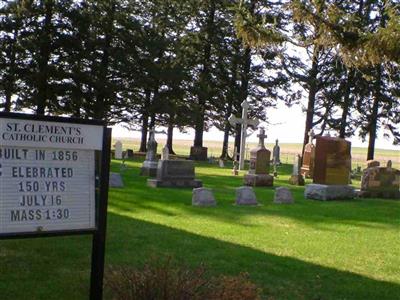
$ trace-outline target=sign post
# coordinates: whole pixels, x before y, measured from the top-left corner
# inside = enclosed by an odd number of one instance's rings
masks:
[[[0,239],[25,238],[87,234],[93,235],[90,299],[101,299],[104,268],[104,261],[109,171],[111,138],[111,129],[107,128],[104,122],[99,121],[9,113],[0,113]]]

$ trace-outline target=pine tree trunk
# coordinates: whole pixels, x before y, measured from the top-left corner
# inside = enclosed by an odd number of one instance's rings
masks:
[[[37,92],[35,101],[36,105],[36,114],[40,115],[44,115],[47,104],[48,96],[48,84],[49,74],[48,65],[50,57],[51,47],[51,32],[53,11],[54,1],[45,1],[44,5],[45,15],[42,33],[40,36],[39,43],[40,43],[38,65],[39,71],[37,75]]]
[[[214,25],[215,13],[216,9],[215,0],[210,0],[210,4],[209,6],[206,27],[206,37],[204,43],[203,55],[202,68],[200,76],[200,88],[198,94],[198,109],[196,117],[194,147],[203,147],[203,136],[205,116],[205,108],[207,100],[209,96],[210,80],[211,51],[212,41],[211,37],[214,33]]]
[[[168,148],[170,154],[175,154],[174,150],[173,149],[173,132],[174,126],[172,120],[172,118],[170,118],[171,121],[169,122],[167,132],[167,140],[166,144]]]
[[[318,65],[318,61],[320,49],[317,45],[314,49],[312,61],[312,66],[309,73],[309,92],[307,110],[304,135],[302,151],[304,157],[304,153],[305,145],[309,142],[309,137],[308,133],[313,127],[313,121],[315,105],[317,90],[317,85]]]
[[[145,89],[145,101],[144,105],[142,109],[142,116],[141,141],[139,151],[140,152],[146,152],[147,150],[147,137],[149,125],[149,109],[151,102],[151,93],[149,89]]]
[[[142,120],[141,137],[141,141],[140,145],[139,152],[146,152],[147,150],[147,142],[148,124],[148,116],[147,114],[142,116]]]
[[[343,108],[340,125],[339,137],[342,138],[346,138],[347,119],[349,112],[351,104],[350,91],[351,93],[351,87],[353,84],[354,73],[354,69],[351,69],[348,74],[348,76],[346,84],[344,97]]]
[[[376,78],[374,84],[374,100],[372,110],[370,117],[369,132],[369,142],[368,147],[367,160],[373,160],[374,158],[375,146],[375,142],[377,134],[377,128],[378,116],[379,104],[381,96],[381,73],[382,71],[381,66],[377,66],[379,67],[376,67]]]
[[[241,126],[239,123],[238,125],[236,125],[235,145],[235,148],[237,152],[236,153],[237,154],[236,157],[233,157],[233,160],[239,160],[239,154],[241,150]],[[233,151],[235,152],[235,150]]]
[[[222,150],[220,157],[222,159],[229,159],[228,149],[229,139],[229,134],[231,126],[227,120],[225,126],[224,130],[224,134]]]
[[[7,91],[6,89],[5,101],[4,108],[4,112],[10,112],[11,108],[11,102],[12,94],[10,89],[8,89]]]

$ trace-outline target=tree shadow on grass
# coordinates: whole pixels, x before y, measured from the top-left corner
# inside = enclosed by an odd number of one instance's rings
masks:
[[[233,275],[243,272],[248,272],[253,280],[263,288],[265,296],[272,297],[268,299],[350,299],[398,299],[400,292],[400,284],[375,280],[360,275],[310,263],[289,257],[278,256],[256,250],[252,248],[201,236],[172,228],[111,213],[109,217],[109,222],[107,244],[107,264],[116,265],[139,265],[151,256],[171,256],[180,263],[188,264],[194,267],[204,263],[213,274],[226,274]]]
[[[212,208],[200,208],[191,206],[192,189],[150,188],[146,185],[147,178],[139,175],[139,167],[130,167],[122,173],[126,187],[122,189],[111,189],[112,199],[111,205],[125,210],[148,209],[164,215],[173,216],[177,214],[177,210],[186,211],[192,215],[197,215],[210,217],[227,222],[235,222],[248,216],[278,216],[293,219],[306,225],[325,230],[331,230],[325,225],[342,224],[368,228],[372,227],[399,228],[400,202],[376,200],[331,201],[327,202],[304,200],[304,187],[298,187],[290,186],[283,180],[277,180],[276,186],[255,188],[257,198],[262,205],[258,207],[241,207],[233,206],[235,195],[235,188],[242,185],[242,177],[215,175],[203,175],[199,176],[205,186],[213,189],[219,206]],[[296,203],[292,205],[277,205],[273,204],[274,187],[287,185],[292,190]]]

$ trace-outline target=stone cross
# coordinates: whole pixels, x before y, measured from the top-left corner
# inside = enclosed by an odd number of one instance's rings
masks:
[[[309,140],[309,144],[312,144],[313,142],[314,137],[315,139],[315,134],[313,129],[310,129],[309,134],[308,132]]]
[[[265,131],[263,127],[260,128],[260,133],[256,136],[259,138],[259,142],[258,146],[262,148],[265,148],[264,139],[267,138],[267,134],[266,136]]]
[[[229,120],[230,124],[234,127],[238,124],[242,125],[241,126],[241,141],[240,152],[239,165],[239,169],[242,170],[244,169],[245,151],[245,145],[247,134],[247,130],[248,126],[251,126],[256,127],[260,124],[258,119],[249,119],[248,116],[249,103],[245,100],[244,100],[241,105],[243,110],[242,111],[242,118],[237,118],[233,115],[230,116]]]

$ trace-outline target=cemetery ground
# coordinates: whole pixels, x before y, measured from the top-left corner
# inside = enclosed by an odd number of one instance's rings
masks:
[[[106,266],[140,266],[151,257],[170,257],[178,263],[194,268],[203,263],[211,275],[237,275],[242,272],[248,272],[251,280],[263,289],[263,298],[271,299],[400,299],[400,250],[399,246],[400,218],[400,201],[372,199],[324,202],[305,200],[303,196],[304,187],[289,186],[287,182],[291,172],[291,165],[283,165],[278,169],[279,177],[275,179],[275,187],[288,186],[294,193],[295,205],[273,205],[273,188],[255,188],[260,207],[234,207],[235,188],[242,185],[243,171],[238,177],[231,176],[231,163],[224,168],[206,163],[196,163],[196,175],[206,187],[212,188],[218,203],[216,207],[203,208],[191,206],[192,189],[152,189],[146,187],[146,177],[138,176],[142,159],[126,161],[127,168],[121,171],[125,185],[123,189],[110,189],[106,255]],[[87,236],[18,240],[3,240],[0,244],[0,299],[37,299],[87,299],[89,283],[91,238]],[[120,162],[112,161],[112,171],[120,173]],[[357,186],[359,182],[352,182]]]
[[[392,160],[394,168],[400,169],[400,159],[399,150],[394,150],[378,149],[375,149],[375,159],[381,162],[381,166],[386,166],[387,160]],[[293,159],[294,155],[302,152],[302,144],[290,143],[280,143],[281,151],[281,160],[285,163],[293,163]],[[357,166],[366,167],[367,148],[352,147],[352,168],[356,168]],[[177,155],[189,156],[190,148],[193,143],[193,140],[181,140],[175,139],[173,148]],[[222,141],[205,141],[204,147],[208,147],[208,156],[218,158],[221,152],[222,145]],[[124,149],[134,149],[135,152],[139,147],[140,143],[139,139],[124,138],[120,139],[116,139],[112,142],[115,144],[116,140],[122,141]],[[156,137],[160,147],[166,143],[161,137]],[[258,145],[255,142],[253,143],[248,143],[247,148],[251,149]],[[274,143],[266,143],[266,148],[272,151]],[[230,143],[229,153],[231,156],[233,152],[232,143]]]

